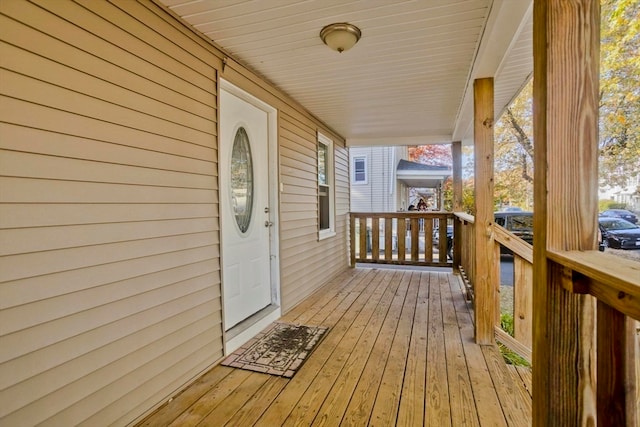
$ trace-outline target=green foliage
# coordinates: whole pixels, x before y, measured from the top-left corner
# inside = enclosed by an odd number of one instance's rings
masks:
[[[529,367],[530,365],[526,360],[501,343],[498,343],[498,346],[504,358],[506,363],[519,366],[525,366]],[[510,335],[514,337],[514,321],[512,313],[502,313],[500,320],[500,325],[502,329]]]
[[[599,211],[601,212],[605,210],[612,209],[628,209],[628,205],[624,203],[620,203],[610,199],[608,200],[600,200],[599,203]]]
[[[494,194],[497,206],[519,206],[526,210],[533,210],[533,138],[532,93],[532,81],[529,81],[498,121],[495,126],[494,183]]]
[[[600,94],[599,115],[599,169],[601,186],[622,186],[640,174],[640,18],[640,0],[601,0]],[[495,124],[495,195],[499,204],[507,204],[532,209],[533,146],[532,115],[532,84],[530,81]]]
[[[523,358],[504,345],[498,342],[498,346],[506,363],[511,365],[522,366],[530,367],[531,365]]]
[[[513,315],[510,313],[502,313],[500,319],[500,324],[501,328],[511,336],[513,337],[514,335],[514,322]]]
[[[600,72],[600,179],[602,185],[625,185],[628,179],[636,177],[640,172],[640,18],[640,0],[601,0],[601,49]]]

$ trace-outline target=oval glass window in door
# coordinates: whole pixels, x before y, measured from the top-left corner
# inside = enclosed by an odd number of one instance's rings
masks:
[[[231,202],[237,225],[243,235],[248,230],[251,220],[253,201],[253,172],[252,159],[250,145],[248,136],[244,128],[240,127],[237,131],[234,140],[232,151],[230,172]]]

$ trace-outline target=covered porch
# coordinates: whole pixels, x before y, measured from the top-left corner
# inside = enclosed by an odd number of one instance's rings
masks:
[[[189,425],[269,426],[284,425],[403,425],[452,425],[511,426],[530,425],[532,408],[530,374],[527,368],[521,368],[520,375],[513,366],[507,366],[495,344],[479,345],[474,340],[473,313],[463,294],[460,277],[445,269],[413,269],[357,268],[346,271],[285,315],[281,320],[293,323],[328,326],[330,331],[295,376],[290,379],[221,366],[217,366],[138,425],[144,426]]]

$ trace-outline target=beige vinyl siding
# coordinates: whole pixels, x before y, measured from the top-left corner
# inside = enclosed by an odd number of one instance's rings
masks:
[[[281,297],[285,312],[347,267],[347,231],[349,196],[348,156],[342,139],[286,96],[229,58],[222,74],[222,52],[173,17],[171,12],[150,1],[36,0],[9,0],[0,2],[0,425],[127,425],[149,412],[223,357],[218,203],[217,100],[217,74],[278,109],[279,210]],[[336,236],[319,242],[318,238],[316,131],[334,139]]]
[[[283,310],[287,311],[335,275],[346,267],[346,226],[348,219],[349,182],[348,155],[341,141],[334,139],[335,207],[335,222],[336,236],[318,241],[317,128],[313,122],[294,118],[286,114],[280,114],[280,178],[284,186],[280,196],[281,234],[281,289]]]
[[[151,10],[129,1],[115,5],[105,2],[25,1],[0,1],[0,118],[0,403],[0,424],[16,426],[43,423],[58,425],[124,425],[144,413],[222,357],[217,176],[216,70],[206,62],[218,63],[216,56],[159,19],[137,20],[119,6],[153,17]]]

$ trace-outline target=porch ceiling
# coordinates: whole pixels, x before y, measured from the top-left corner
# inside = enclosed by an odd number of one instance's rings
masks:
[[[233,0],[158,0],[214,42],[231,56],[289,95],[313,114],[347,139],[348,145],[414,145],[462,140],[466,145],[472,141],[472,81],[480,77],[495,77],[495,107],[497,116],[532,74],[531,38],[531,0],[279,0],[257,1]],[[336,22],[351,22],[362,30],[362,40],[349,51],[339,54],[323,44],[318,35],[323,26]]]

